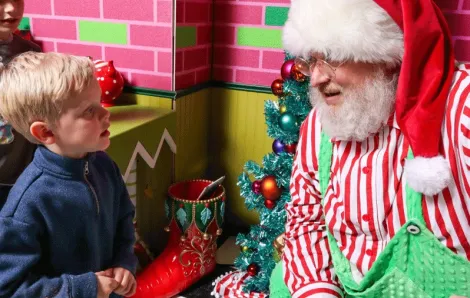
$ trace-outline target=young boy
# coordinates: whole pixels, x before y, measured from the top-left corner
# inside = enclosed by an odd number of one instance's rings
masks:
[[[28,141],[20,134],[12,131],[11,126],[3,121],[0,115],[0,208],[4,203],[12,186],[25,167],[30,163],[36,146]],[[6,64],[15,56],[24,52],[31,51],[42,51],[37,45],[21,38],[13,33],[17,28],[23,16],[24,4],[24,0],[0,0],[0,65]]]
[[[72,297],[77,298],[129,296],[133,294],[136,286],[134,277],[137,261],[133,253],[134,235],[133,223],[134,209],[119,170],[113,161],[103,152],[109,145],[109,112],[100,105],[100,88],[94,74],[94,67],[91,59],[54,53],[43,53],[27,52],[16,57],[0,71],[0,112],[13,127],[31,142],[39,144],[32,161],[14,185],[0,214],[0,297]]]

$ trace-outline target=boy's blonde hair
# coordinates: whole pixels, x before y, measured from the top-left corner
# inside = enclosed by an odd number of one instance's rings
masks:
[[[63,105],[66,101],[82,92],[95,79],[93,62],[88,58],[56,53],[26,52],[16,57],[7,65],[0,68],[0,114],[20,133],[33,143],[40,143],[30,134],[30,125],[35,121],[43,121],[52,127],[56,124],[61,114]]]

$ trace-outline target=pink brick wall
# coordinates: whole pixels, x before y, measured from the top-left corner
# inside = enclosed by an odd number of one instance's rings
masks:
[[[114,60],[115,64],[127,79],[129,83],[135,86],[157,89],[172,90],[172,37],[173,33],[172,22],[172,0],[140,0],[136,1],[126,0],[28,0],[26,1],[25,17],[30,18],[31,30],[34,37],[43,47],[44,51],[54,51],[80,55],[91,56],[95,59]],[[107,41],[85,41],[80,38],[79,25],[80,21],[87,21],[123,24],[127,33],[127,40],[123,43],[115,43]]]
[[[436,3],[440,6],[444,13],[453,36],[454,46],[456,58],[461,61],[470,62],[470,0],[436,0]]]
[[[195,28],[196,36],[193,44],[182,47],[176,47],[176,56],[175,85],[177,91],[183,89],[206,82],[210,80],[212,60],[212,32],[213,28],[212,24],[213,4],[213,0],[176,0],[177,28],[186,27]]]
[[[213,79],[222,81],[253,85],[269,86],[273,80],[280,76],[279,70],[284,58],[283,50],[278,49],[237,45],[237,30],[241,27],[268,28],[283,28],[272,26],[266,26],[263,19],[267,6],[290,6],[290,0],[239,0],[235,1],[223,0],[214,0],[215,4],[214,52]],[[453,37],[455,50],[457,59],[470,62],[470,0],[434,0],[443,11],[448,21]]]
[[[254,46],[239,45],[239,29],[243,27],[281,30],[283,26],[266,25],[265,18],[267,7],[288,7],[290,4],[290,0],[256,0],[252,1],[246,0],[231,1],[223,0],[214,0],[215,4],[214,9],[215,10],[214,31],[213,79],[219,81],[223,81],[242,84],[266,86],[270,86],[273,80],[280,76],[279,70],[283,62],[284,56],[283,50],[279,48],[260,47]]]
[[[90,55],[96,59],[115,60],[115,63],[131,84],[142,87],[167,90],[187,88],[212,79],[222,81],[251,85],[270,86],[271,82],[279,76],[279,69],[283,61],[284,55],[282,49],[263,46],[240,45],[239,28],[252,28],[281,30],[282,26],[270,25],[266,23],[266,10],[271,7],[289,7],[290,0],[176,0],[177,20],[177,27],[196,27],[195,41],[192,45],[179,47],[172,54],[172,39],[173,35],[172,20],[173,0],[139,0],[139,5],[130,0],[27,0],[25,16],[30,18],[32,33],[46,51],[56,51],[82,55]],[[470,0],[435,0],[446,16],[451,30],[457,59],[470,62]],[[128,35],[126,44],[117,44],[102,42],[80,41],[79,20],[125,24]],[[175,81],[172,83],[173,55],[175,60]]]

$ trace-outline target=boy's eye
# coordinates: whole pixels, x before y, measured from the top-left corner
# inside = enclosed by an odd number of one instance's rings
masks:
[[[94,111],[94,107],[90,107],[85,111],[85,115],[89,116],[92,115],[93,115]]]

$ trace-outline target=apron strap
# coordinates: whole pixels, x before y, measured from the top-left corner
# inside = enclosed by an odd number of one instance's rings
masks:
[[[322,204],[325,197],[327,188],[329,183],[333,151],[333,147],[329,137],[322,131],[321,136],[320,150],[319,157],[319,179],[320,189],[322,197]]]
[[[416,220],[425,226],[426,224],[423,216],[422,207],[422,201],[423,197],[422,194],[415,191],[408,186],[410,185],[406,185],[406,208],[407,212],[408,220]],[[412,160],[414,157],[410,146],[408,151],[408,155],[407,159]]]

